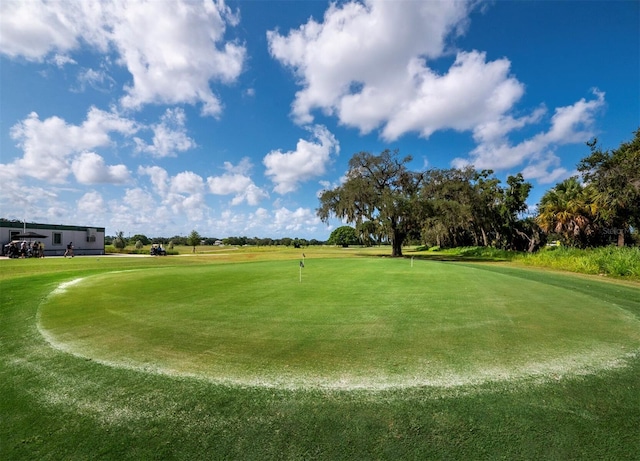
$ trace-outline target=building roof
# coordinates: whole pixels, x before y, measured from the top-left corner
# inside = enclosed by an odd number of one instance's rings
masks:
[[[30,223],[26,223],[18,221],[14,221],[0,220],[0,227],[21,230],[25,228],[34,229],[60,230],[75,231],[86,231],[89,229],[93,229],[97,232],[105,232],[105,227],[87,226],[64,225],[56,224]]]

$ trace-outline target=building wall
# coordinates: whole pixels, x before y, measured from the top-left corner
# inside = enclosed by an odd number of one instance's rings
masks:
[[[95,227],[39,224],[33,223],[26,223],[26,232],[33,232],[47,236],[43,238],[32,239],[31,242],[38,241],[44,244],[45,256],[62,256],[64,253],[68,244],[72,242],[75,255],[100,255],[104,254],[104,250],[105,228]],[[0,225],[0,243],[2,247],[2,254],[4,254],[6,244],[12,241],[12,236],[23,233],[25,226],[23,223],[12,223],[2,222]]]

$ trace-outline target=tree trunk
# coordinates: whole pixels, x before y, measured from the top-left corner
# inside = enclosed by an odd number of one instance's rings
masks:
[[[489,246],[488,241],[487,235],[485,230],[484,227],[481,227],[482,236],[483,240],[484,246],[487,247]]]
[[[620,228],[619,230],[618,228],[618,233],[617,246],[620,247],[624,247],[625,245],[625,240],[624,229]]]
[[[403,233],[399,232],[400,231],[394,229],[392,239],[392,257],[402,257],[402,245],[405,237]]]

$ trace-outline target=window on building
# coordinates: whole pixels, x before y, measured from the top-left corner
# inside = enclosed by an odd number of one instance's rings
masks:
[[[53,245],[61,245],[62,243],[62,233],[60,233],[54,232],[52,238]]]

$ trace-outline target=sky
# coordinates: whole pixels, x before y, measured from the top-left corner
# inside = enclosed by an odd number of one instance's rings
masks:
[[[321,191],[340,186],[353,154],[363,151],[378,154],[387,148],[412,157],[411,170],[472,166],[492,170],[501,181],[520,172],[534,185],[528,201],[532,213],[544,192],[576,172],[576,164],[590,152],[585,143],[596,136],[602,149],[615,149],[640,127],[640,1],[459,1],[379,0],[358,1],[70,0],[0,0],[0,217],[42,223],[105,227],[107,235],[187,236],[193,229],[204,237],[222,238],[230,236],[325,239],[343,222],[333,219],[323,224],[316,215]]]

